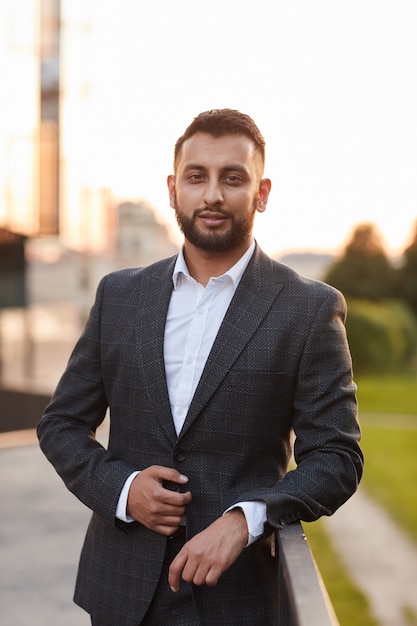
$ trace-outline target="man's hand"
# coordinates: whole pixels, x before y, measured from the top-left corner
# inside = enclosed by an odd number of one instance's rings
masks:
[[[203,531],[198,534],[185,544],[171,564],[168,579],[172,591],[179,591],[181,578],[196,585],[205,585],[212,586],[216,585],[222,573],[230,567],[242,552],[247,543],[248,537],[248,530],[245,517],[241,509],[233,509],[219,518]]]
[[[163,481],[167,481],[181,485],[188,483],[188,478],[180,474],[176,469],[160,466],[152,466],[140,472],[134,479],[129,490],[127,506],[128,514],[137,521],[154,531],[167,536],[172,535],[177,529],[185,512],[186,506],[192,499],[191,492],[180,493],[163,487]]]

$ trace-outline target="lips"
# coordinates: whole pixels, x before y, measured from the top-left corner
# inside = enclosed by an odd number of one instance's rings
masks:
[[[214,227],[220,225],[224,223],[224,221],[228,219],[228,217],[222,213],[218,212],[206,211],[202,211],[198,217],[208,226]]]

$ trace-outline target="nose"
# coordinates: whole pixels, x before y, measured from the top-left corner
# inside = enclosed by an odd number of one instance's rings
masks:
[[[209,180],[206,185],[205,190],[204,197],[204,201],[206,205],[218,205],[223,203],[223,196],[221,186],[218,180]]]

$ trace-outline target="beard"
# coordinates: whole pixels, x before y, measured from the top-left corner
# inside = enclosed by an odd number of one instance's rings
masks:
[[[185,238],[194,246],[199,249],[209,252],[222,252],[229,251],[240,246],[244,242],[249,241],[252,235],[253,226],[257,205],[257,198],[254,198],[251,210],[242,216],[238,217],[225,210],[218,208],[217,206],[194,210],[192,217],[186,216],[181,210],[175,197],[174,203],[176,219],[179,227]],[[228,231],[219,233],[214,230],[211,232],[202,232],[198,226],[198,216],[204,211],[210,211],[210,210],[227,218],[231,221],[231,225]]]

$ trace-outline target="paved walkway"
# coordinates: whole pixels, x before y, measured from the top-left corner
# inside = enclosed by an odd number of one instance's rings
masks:
[[[22,434],[23,447],[14,447],[21,435],[0,435],[0,445],[12,445],[0,448],[0,493],[1,511],[0,534],[0,624],[18,626],[86,626],[91,623],[87,614],[72,603],[72,596],[78,557],[89,515],[88,510],[70,494],[40,451],[32,430]]]
[[[410,538],[403,534],[384,509],[366,497],[361,487],[356,494],[338,511],[331,518],[324,518],[326,527],[343,561],[362,590],[369,599],[372,611],[381,626],[410,626],[410,621],[406,620],[404,610],[411,609],[417,617],[417,546]]]
[[[0,538],[0,624],[17,626],[89,626],[89,617],[71,602],[78,558],[90,512],[70,494],[40,451],[34,431],[0,434],[0,493],[1,511]],[[401,533],[384,511],[368,500],[361,490],[331,518],[325,518],[326,526],[347,567],[370,600],[373,611],[382,626],[410,626],[403,618],[403,607],[410,607],[417,613],[417,547]],[[105,427],[101,436],[106,437]]]

